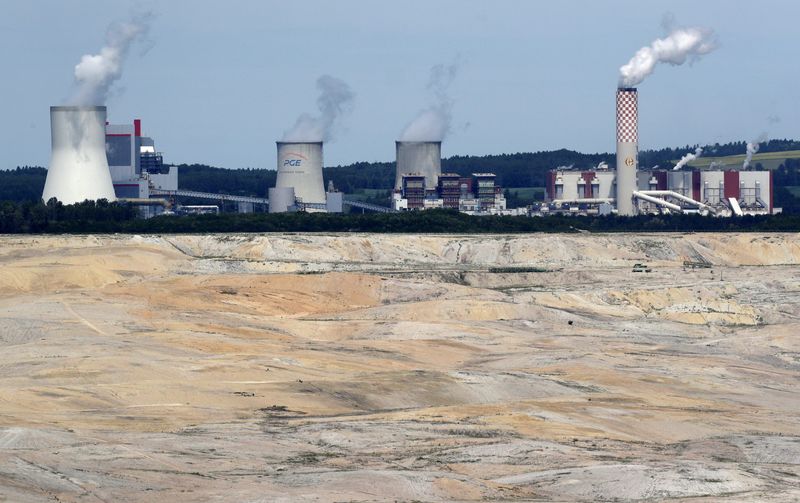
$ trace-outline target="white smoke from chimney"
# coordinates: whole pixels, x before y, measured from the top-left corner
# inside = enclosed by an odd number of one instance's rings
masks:
[[[121,77],[125,60],[133,43],[147,34],[153,17],[152,13],[148,12],[137,16],[126,22],[113,23],[108,27],[106,35],[106,44],[97,55],[85,54],[75,68],[74,73],[77,89],[70,100],[70,104],[81,106],[102,105],[106,103],[112,85]]]
[[[458,73],[458,64],[454,63],[446,66],[441,64],[432,67],[427,89],[432,92],[433,100],[431,106],[421,111],[416,118],[410,122],[400,136],[400,141],[443,141],[451,129],[453,100],[449,95],[449,88]]]
[[[668,63],[675,66],[682,65],[690,58],[695,59],[714,50],[716,46],[713,29],[699,27],[675,28],[665,38],[657,39],[649,45],[639,49],[629,62],[620,68],[619,88],[636,87],[648,76],[654,72],[657,63]]]
[[[688,153],[682,157],[672,170],[676,171],[679,170],[685,166],[688,163],[696,159],[702,155],[704,149],[697,147],[694,153]]]
[[[348,84],[341,80],[328,75],[323,75],[317,79],[317,87],[320,92],[317,103],[320,114],[315,116],[305,113],[300,116],[292,128],[284,133],[282,141],[287,142],[311,142],[328,141],[332,139],[342,116],[351,110],[355,96]]]
[[[746,148],[746,157],[743,163],[742,169],[747,169],[751,164],[753,155],[757,153],[760,147],[760,143],[766,141],[768,137],[766,133],[762,133],[758,138],[752,141],[747,143]]]

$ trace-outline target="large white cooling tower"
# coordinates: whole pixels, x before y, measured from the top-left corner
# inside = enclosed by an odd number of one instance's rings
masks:
[[[402,175],[419,174],[425,176],[425,185],[428,190],[436,187],[438,183],[438,178],[441,174],[441,141],[396,141],[396,176],[395,189],[399,191],[402,187]]]
[[[276,188],[286,188],[290,187],[294,189],[294,194],[298,201],[305,203],[325,204],[326,200],[322,171],[323,161],[323,142],[277,142],[277,169]]]
[[[106,155],[105,130],[107,110],[105,106],[55,106],[50,108],[51,122],[51,160],[47,175],[42,197],[45,202],[54,197],[66,205],[89,200],[106,199],[113,202],[116,198]]]

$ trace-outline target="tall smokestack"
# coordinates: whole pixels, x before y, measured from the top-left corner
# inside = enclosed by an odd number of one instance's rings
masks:
[[[72,204],[86,200],[106,199],[112,202],[116,199],[107,159],[105,140],[105,130],[107,111],[105,106],[55,106],[50,108],[51,122],[51,160],[47,175],[42,197],[45,202],[54,197],[65,204]]]
[[[618,88],[616,96],[616,125],[617,147],[616,155],[617,159],[616,170],[616,199],[618,215],[631,216],[636,214],[635,207],[633,203],[633,193],[636,189],[638,158],[638,94],[636,88]]]

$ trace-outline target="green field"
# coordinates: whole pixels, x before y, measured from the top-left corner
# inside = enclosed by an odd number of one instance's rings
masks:
[[[767,169],[775,169],[786,159],[796,159],[800,158],[800,150],[789,151],[758,153],[753,156],[752,164],[761,163]],[[689,166],[697,168],[707,168],[713,163],[724,163],[725,167],[741,167],[745,159],[745,154],[720,157],[701,157],[688,163]],[[673,164],[679,161],[674,159]]]

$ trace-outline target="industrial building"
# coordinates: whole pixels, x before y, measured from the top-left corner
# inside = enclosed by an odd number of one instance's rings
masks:
[[[776,212],[773,201],[773,175],[771,171],[747,171],[691,170],[679,171],[657,170],[637,171],[635,190],[630,191],[633,213],[689,213],[693,212],[718,216],[772,214]],[[533,208],[536,213],[608,214],[612,212],[616,203],[616,194],[618,187],[617,172],[609,170],[590,170],[586,171],[557,169],[548,172],[545,203]]]
[[[161,213],[170,205],[166,199],[151,198],[156,191],[176,191],[178,187],[178,167],[164,165],[162,154],[156,150],[153,138],[142,136],[142,124],[140,119],[135,119],[132,124],[106,124],[105,145],[108,164],[116,197],[138,205],[143,217],[149,217]]]
[[[419,173],[401,174],[401,189],[393,191],[392,200],[392,208],[397,211],[421,210],[439,208],[455,209],[465,213],[478,215],[483,214],[500,214],[506,210],[506,202],[502,189],[496,182],[496,175],[492,173],[475,173],[470,177],[463,177],[459,174],[445,173],[438,176],[435,185],[429,188],[427,184],[428,177]]]
[[[178,168],[174,166],[168,166],[163,163],[163,155],[156,150],[153,138],[142,136],[142,124],[140,119],[135,119],[132,124],[106,124],[106,149],[108,162],[115,193],[118,198],[135,199],[149,199],[151,189],[166,190],[178,190]]]
[[[659,170],[638,171],[638,93],[636,88],[618,88],[616,95],[616,170],[598,169],[585,171],[558,169],[548,172],[545,203],[531,207],[533,214],[563,213],[576,214],[609,214],[613,212],[625,216],[640,214],[679,213],[697,213],[718,216],[772,214],[779,211],[773,204],[773,175],[771,171],[709,170],[675,171]]]

